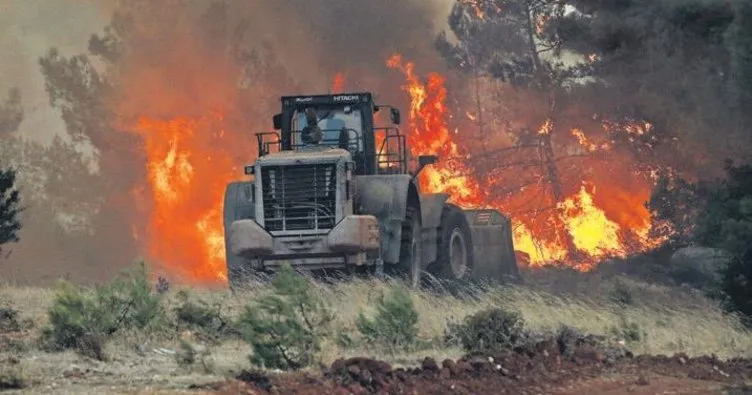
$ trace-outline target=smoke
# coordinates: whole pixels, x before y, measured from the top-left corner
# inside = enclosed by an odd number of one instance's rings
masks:
[[[256,106],[269,104],[281,94],[297,94],[328,91],[335,73],[345,73],[348,89],[367,89],[388,96],[399,92],[396,84],[388,84],[384,79],[388,70],[384,66],[385,58],[397,51],[419,58],[426,67],[438,67],[441,63],[433,50],[433,39],[437,30],[436,21],[440,19],[447,0],[419,1],[362,1],[332,0],[324,2],[297,0],[264,1],[257,0],[244,2],[168,1],[157,7],[148,2],[125,2],[118,9],[132,14],[135,34],[125,39],[132,50],[119,65],[128,69],[123,74],[131,85],[169,85],[166,90],[202,89],[198,107],[200,111],[206,110],[205,100],[221,100],[237,103],[241,102],[228,94],[242,79],[255,97]],[[248,53],[253,54],[253,73],[267,65],[275,69],[261,79],[258,75],[247,75]],[[189,82],[212,81],[226,88],[198,86]],[[237,62],[239,54],[247,56],[241,63]],[[154,111],[166,110],[160,104]]]
[[[58,113],[51,108],[44,87],[44,78],[39,72],[36,60],[52,46],[56,46],[64,52],[76,53],[85,50],[89,35],[102,29],[110,17],[90,0],[60,0],[51,2],[43,0],[8,0],[0,4],[0,55],[0,91],[3,97],[8,88],[17,87],[22,93],[26,116],[18,132],[23,136],[46,143],[56,134],[61,135],[65,134],[64,125]]]
[[[380,101],[404,106],[404,96],[400,89],[401,77],[386,69],[385,60],[394,52],[404,52],[427,68],[439,68],[443,63],[433,50],[434,36],[442,28],[450,0],[372,1],[333,0],[322,2],[295,0],[266,1],[140,0],[67,0],[50,5],[40,0],[11,3],[1,16],[14,22],[3,28],[15,38],[0,38],[4,51],[24,54],[12,64],[12,80],[21,81],[27,107],[32,101],[46,112],[49,125],[26,121],[27,134],[48,135],[60,130],[59,110],[50,110],[43,84],[68,93],[60,108],[73,109],[67,120],[68,131],[78,133],[95,150],[102,183],[77,185],[82,195],[96,197],[104,203],[92,222],[94,235],[74,245],[36,238],[30,228],[9,263],[18,281],[33,281],[65,274],[73,280],[101,280],[139,256],[148,257],[177,277],[197,277],[204,258],[216,252],[216,245],[196,246],[206,240],[216,240],[217,226],[221,232],[221,199],[226,183],[241,177],[242,166],[253,159],[256,146],[254,132],[268,131],[281,95],[328,92],[336,73],[345,75],[345,90],[373,90]],[[84,94],[85,85],[72,78],[65,58],[86,53],[107,84]],[[45,75],[38,73],[38,58],[55,46],[64,58],[52,59]],[[33,263],[24,258],[35,244],[55,247],[36,250],[47,251],[47,256],[34,255]],[[183,168],[170,167],[169,153],[183,159]],[[200,223],[205,237],[184,237]],[[186,185],[173,182],[183,176],[192,181]],[[167,174],[163,190],[155,181]],[[171,200],[159,195],[168,189]],[[77,97],[96,102],[75,102]],[[87,72],[77,71],[84,82]]]

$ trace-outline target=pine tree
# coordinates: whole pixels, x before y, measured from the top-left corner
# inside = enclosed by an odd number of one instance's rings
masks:
[[[21,228],[21,223],[19,217],[21,211],[20,202],[20,194],[16,186],[16,170],[12,168],[0,169],[0,253],[3,253],[3,246],[8,243],[20,241],[18,233]]]

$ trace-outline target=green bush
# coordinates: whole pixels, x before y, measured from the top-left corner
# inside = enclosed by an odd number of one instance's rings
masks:
[[[623,317],[620,320],[620,325],[612,326],[609,331],[614,335],[628,343],[636,343],[645,340],[647,334],[641,327],[638,323],[630,321]]]
[[[250,363],[268,368],[273,368],[297,370],[310,365],[314,362],[321,347],[321,343],[330,333],[329,327],[333,318],[324,300],[312,292],[310,283],[307,278],[296,273],[287,263],[281,269],[272,283],[272,290],[258,299],[254,304],[246,307],[245,311],[238,319],[237,326],[245,340],[251,345],[253,352],[250,358]]]
[[[617,280],[613,285],[612,289],[609,292],[609,299],[614,303],[623,306],[633,305],[635,302],[634,296],[629,286],[625,283],[623,281]]]
[[[22,389],[27,386],[27,382],[24,376],[22,367],[17,363],[12,363],[0,362],[0,391]]]
[[[197,363],[200,363],[205,373],[212,373],[214,370],[214,365],[211,359],[211,350],[208,348],[197,348],[192,344],[185,340],[180,340],[179,348],[175,355],[176,362],[179,366],[190,369]]]
[[[383,345],[392,350],[403,349],[408,349],[414,346],[418,335],[417,325],[419,316],[408,291],[400,286],[393,286],[387,296],[380,295],[376,305],[376,313],[371,319],[360,313],[356,320],[356,327],[367,343]]]
[[[8,307],[0,307],[0,332],[6,332],[21,331],[21,326],[18,318],[20,313],[16,310]]]
[[[116,332],[127,329],[143,329],[164,318],[160,295],[155,293],[149,283],[145,265],[143,261],[136,269],[125,272],[109,283],[91,290],[75,287],[69,284],[63,283],[57,293],[48,314],[50,325],[42,331],[44,343],[54,349],[75,349],[85,355],[104,360],[103,345]]]
[[[705,182],[692,185],[674,177],[674,183],[683,187],[676,189],[658,188],[654,191],[650,207],[659,218],[667,221],[689,242],[722,250],[731,255],[731,262],[721,269],[720,295],[728,310],[740,313],[745,316],[748,324],[752,325],[752,165],[735,166],[730,162],[726,162],[726,179],[710,182]]]
[[[223,337],[234,333],[230,320],[222,315],[221,304],[210,305],[206,301],[192,297],[191,293],[184,291],[179,291],[178,296],[180,303],[174,310],[175,318],[179,326],[186,327],[198,332],[205,340],[209,340],[213,342],[217,341]]]
[[[459,342],[466,352],[496,352],[511,349],[522,344],[525,338],[524,321],[519,313],[508,311],[502,308],[491,308],[476,313],[465,318],[461,324],[449,324],[449,338]]]

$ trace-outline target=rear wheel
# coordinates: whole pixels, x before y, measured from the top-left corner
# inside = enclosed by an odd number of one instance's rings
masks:
[[[420,232],[421,228],[420,214],[416,209],[409,207],[406,213],[406,217],[402,227],[402,236],[400,256],[400,260],[395,269],[397,275],[405,280],[410,287],[414,289],[420,287],[421,277],[421,257],[422,249]]]
[[[470,279],[474,268],[471,232],[465,216],[460,208],[450,204],[446,204],[443,210],[439,234],[436,268],[436,274],[440,279],[454,281],[459,281],[464,282]]]

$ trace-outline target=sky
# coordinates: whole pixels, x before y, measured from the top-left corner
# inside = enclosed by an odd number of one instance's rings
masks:
[[[64,127],[58,113],[50,107],[38,61],[51,47],[56,47],[64,54],[77,54],[85,51],[89,36],[93,33],[100,31],[106,24],[109,18],[104,9],[94,5],[92,0],[0,0],[0,90],[4,99],[8,88],[16,87],[21,90],[26,115],[19,131],[23,136],[46,143],[57,133],[64,133]]]
[[[17,87],[22,91],[25,117],[19,131],[22,136],[45,143],[49,142],[55,134],[64,134],[64,126],[58,112],[51,108],[37,60],[51,48],[56,46],[65,57],[85,52],[90,35],[101,31],[108,22],[110,17],[109,0],[0,0],[0,98],[5,99],[8,88]],[[432,0],[441,11],[436,15],[448,15],[454,0]],[[435,23],[440,26],[446,23],[443,17]]]

